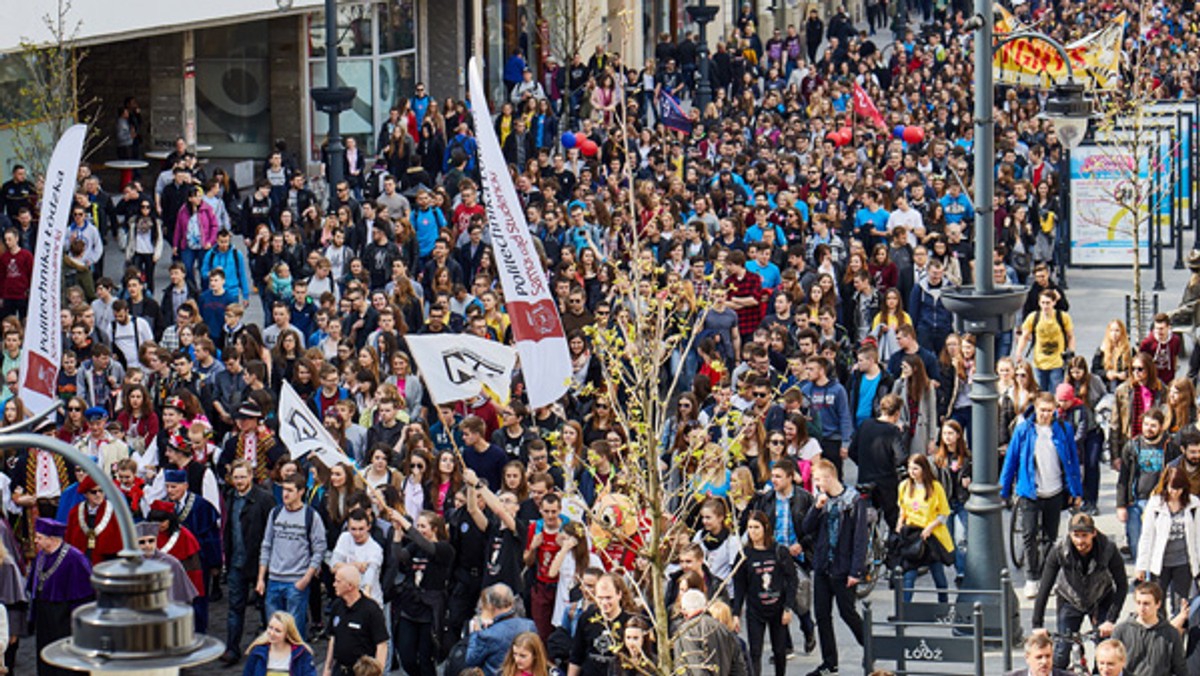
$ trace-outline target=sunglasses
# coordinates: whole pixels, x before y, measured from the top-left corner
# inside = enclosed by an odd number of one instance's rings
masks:
[[[1145,367],[1137,366],[1136,366],[1132,368],[1132,371],[1137,372],[1144,372],[1146,371]]]
[[[426,465],[423,463],[413,463],[412,466],[413,469],[425,469]]]
[[[71,412],[82,412],[84,408],[75,406],[70,406],[72,407],[68,407],[68,411]]]

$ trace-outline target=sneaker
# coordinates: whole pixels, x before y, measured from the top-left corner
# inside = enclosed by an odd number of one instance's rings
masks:
[[[230,667],[236,664],[240,660],[240,656],[235,652],[231,650],[227,650],[220,656],[219,660],[225,667]]]
[[[822,665],[814,670],[807,673],[806,676],[834,676],[840,673],[837,666],[830,666]]]
[[[1038,583],[1032,579],[1025,582],[1024,589],[1024,596],[1028,599],[1035,599],[1038,593]]]

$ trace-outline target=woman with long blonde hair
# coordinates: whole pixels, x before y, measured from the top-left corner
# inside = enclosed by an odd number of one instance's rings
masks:
[[[1134,352],[1125,324],[1120,319],[1114,319],[1109,322],[1100,346],[1093,357],[1091,371],[1102,378],[1111,394],[1129,379]]]
[[[285,611],[276,611],[270,618],[266,630],[246,650],[247,660],[242,676],[262,676],[285,673],[289,676],[316,676],[312,649],[303,641],[293,616]]]

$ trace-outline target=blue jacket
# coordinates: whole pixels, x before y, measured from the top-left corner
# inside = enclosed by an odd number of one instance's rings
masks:
[[[312,653],[303,646],[297,645],[292,648],[289,670],[289,676],[316,676],[316,670],[314,665]],[[270,645],[262,644],[253,648],[249,653],[243,672],[243,676],[266,676]]]
[[[238,300],[249,300],[251,296],[251,288],[248,271],[246,267],[244,255],[231,246],[227,252],[220,252],[217,247],[213,247],[205,255],[201,264],[200,277],[207,286],[208,274],[215,268],[221,268],[226,275],[226,291],[233,293]]]
[[[516,617],[511,611],[497,617],[492,625],[480,631],[469,634],[464,666],[471,667],[480,667],[487,676],[499,676],[506,655],[519,634],[538,631],[531,619]]]
[[[1035,456],[1035,446],[1037,439],[1036,421],[1031,417],[1018,424],[1009,443],[1000,479],[1001,497],[1006,498],[1013,494],[1014,478],[1016,496],[1032,500],[1037,499]],[[1056,421],[1051,425],[1053,442],[1061,463],[1064,483],[1071,497],[1082,496],[1081,474],[1078,459],[1078,453],[1074,438],[1074,431],[1069,423]]]
[[[948,280],[943,280],[941,286],[934,288],[929,287],[927,279],[914,286],[911,292],[908,306],[914,327],[918,332],[925,331],[947,333],[954,331],[954,316],[941,301],[940,294],[953,287]]]
[[[319,418],[323,418],[324,414],[321,404],[322,399],[321,392],[322,388],[318,387],[317,391],[312,395],[310,402],[312,410],[316,413]],[[349,398],[349,391],[346,387],[339,386],[337,389],[337,400],[341,401]]]

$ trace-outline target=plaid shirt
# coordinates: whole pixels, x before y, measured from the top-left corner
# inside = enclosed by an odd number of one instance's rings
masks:
[[[743,338],[752,335],[761,323],[764,315],[764,306],[762,302],[764,292],[760,276],[747,270],[740,280],[731,274],[726,281],[729,286],[729,298],[754,298],[758,304],[736,308],[738,319],[739,332]]]

